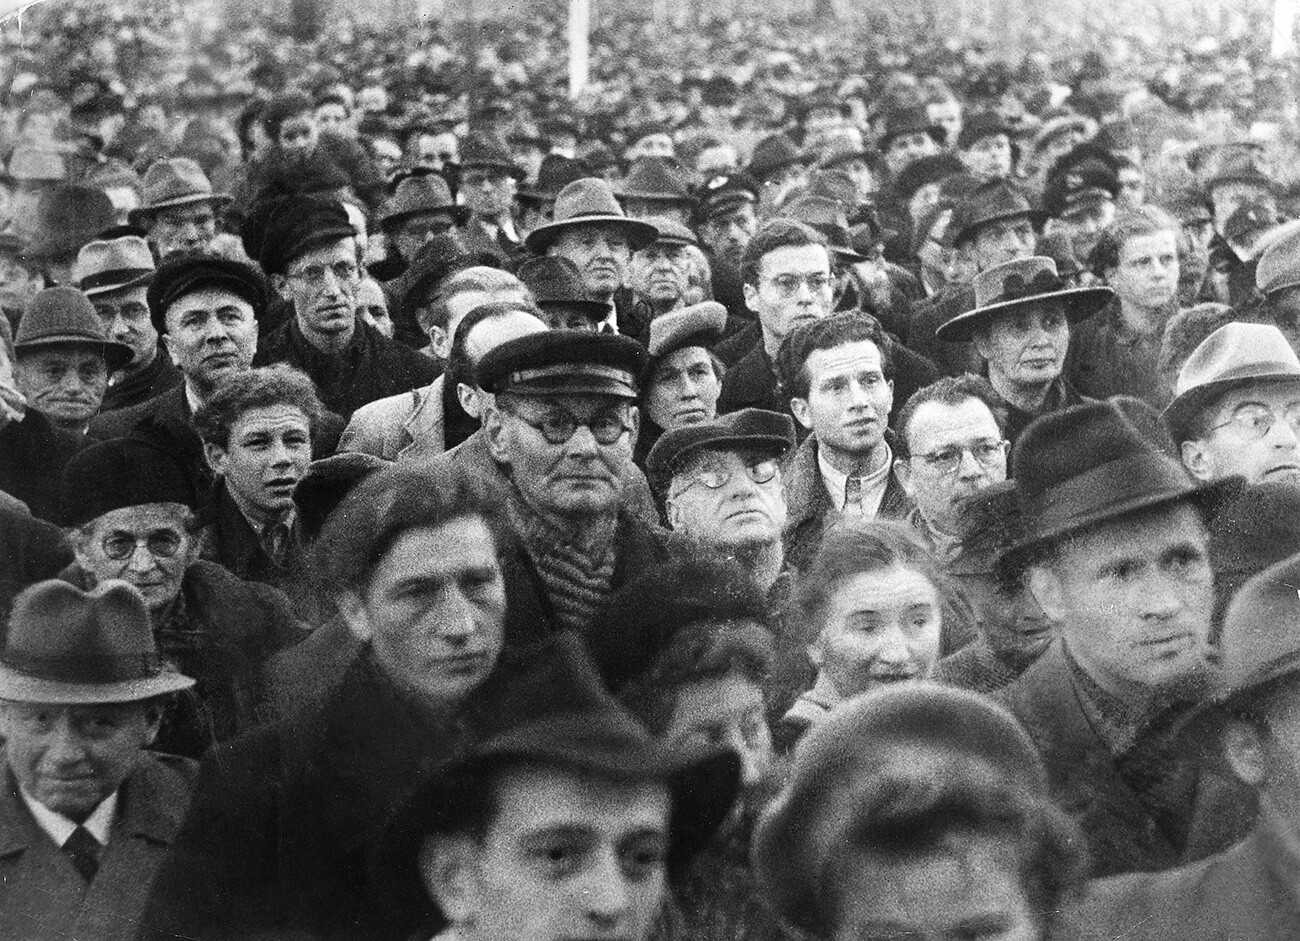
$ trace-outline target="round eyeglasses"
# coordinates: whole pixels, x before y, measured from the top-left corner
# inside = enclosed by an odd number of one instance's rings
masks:
[[[633,429],[623,413],[606,412],[585,421],[581,421],[567,412],[557,411],[548,412],[538,420],[516,411],[510,411],[513,415],[539,432],[546,441],[553,445],[560,445],[569,441],[580,427],[587,427],[600,445],[612,445]]]
[[[1300,403],[1293,403],[1285,407],[1279,414],[1267,406],[1257,403],[1248,403],[1239,406],[1228,420],[1210,428],[1211,432],[1232,425],[1255,438],[1265,438],[1280,417],[1294,432],[1300,434]]]
[[[725,486],[734,478],[736,471],[734,465],[726,465],[719,463],[712,463],[701,466],[688,474],[681,475],[686,482],[679,492],[683,492],[695,484],[699,484],[710,490],[718,490]],[[757,484],[765,484],[770,482],[777,476],[779,465],[776,459],[769,458],[744,464],[744,472],[748,479]]]
[[[155,558],[172,558],[179,552],[183,542],[182,536],[171,530],[157,530],[142,537],[138,537],[127,533],[114,533],[107,536],[101,542],[102,550],[108,558],[119,561],[125,560],[133,556],[139,546],[143,545]]]
[[[977,463],[986,468],[993,466],[1005,452],[1009,445],[1007,440],[999,441],[984,441],[958,447],[951,447],[928,453],[914,455],[924,460],[938,472],[945,475],[955,473],[960,466],[965,454],[970,453]]]

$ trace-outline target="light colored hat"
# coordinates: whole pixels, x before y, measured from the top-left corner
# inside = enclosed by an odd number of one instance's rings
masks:
[[[230,201],[230,196],[215,193],[207,176],[197,162],[188,158],[176,157],[159,159],[150,166],[144,176],[144,193],[142,205],[128,214],[130,224],[140,227],[147,227],[148,222],[159,209],[204,202],[220,205]]]
[[[151,282],[155,269],[153,257],[146,241],[138,236],[123,236],[113,239],[91,241],[80,250],[72,271],[72,279],[83,293],[90,297],[120,289],[143,286]]]
[[[524,247],[536,254],[543,254],[549,246],[564,231],[576,226],[603,223],[617,226],[625,231],[634,249],[653,243],[658,237],[658,231],[653,225],[626,217],[608,182],[598,178],[583,178],[569,184],[557,194],[552,222],[539,226],[528,235]]]
[[[1260,252],[1256,269],[1256,286],[1259,292],[1266,295],[1288,288],[1300,286],[1300,222],[1287,222],[1263,234],[1257,247]]]
[[[685,347],[692,346],[710,347],[722,337],[725,330],[727,316],[726,307],[715,301],[706,301],[661,315],[653,319],[650,324],[648,350],[652,359],[659,359]]]

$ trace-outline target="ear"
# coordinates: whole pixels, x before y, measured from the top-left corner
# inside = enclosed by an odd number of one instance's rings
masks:
[[[1180,454],[1183,465],[1191,475],[1199,481],[1206,482],[1210,480],[1214,471],[1212,458],[1200,440],[1191,440],[1180,443]]]
[[[745,282],[742,286],[744,298],[747,308],[756,312],[758,300],[758,291],[756,286]]]
[[[335,603],[340,615],[344,620],[352,634],[359,640],[363,642],[369,641],[373,636],[373,628],[363,599],[357,592],[350,590],[343,590],[335,595]]]
[[[796,398],[790,399],[790,411],[798,422],[806,429],[812,430],[812,422],[808,400],[804,398]]]
[[[433,835],[425,838],[418,853],[418,863],[421,881],[426,891],[454,926],[464,926],[476,920],[480,905],[476,876],[478,845],[469,835]]]
[[[665,508],[669,529],[675,531],[680,531],[684,514],[679,505],[670,500],[665,499]]]
[[[886,407],[886,413],[892,411],[894,399],[894,382],[892,379],[886,380],[886,384],[889,390],[889,403]]]
[[[224,475],[224,467],[227,461],[227,454],[225,450],[214,443],[204,443],[204,454],[207,464],[218,477]]]
[[[629,413],[632,428],[630,436],[630,443],[634,451],[635,449],[639,435],[640,423],[640,412],[639,407],[634,405],[630,408]]]
[[[446,329],[438,326],[430,326],[429,335],[433,352],[439,359],[446,361],[450,359],[451,345],[451,339]]]
[[[1059,577],[1056,572],[1046,566],[1034,565],[1028,571],[1028,589],[1048,619],[1059,622],[1065,620],[1066,610],[1065,593]]]
[[[483,416],[477,391],[475,388],[465,383],[458,383],[456,390],[457,397],[463,410],[472,417],[482,420]]]
[[[148,748],[153,745],[160,729],[163,712],[162,706],[155,701],[146,705],[146,727],[144,733],[142,747]]]
[[[820,671],[824,664],[825,660],[824,637],[824,630],[817,635],[817,636],[806,648],[811,663]]]
[[[1220,743],[1225,757],[1234,774],[1245,783],[1255,788],[1259,787],[1265,782],[1267,763],[1260,730],[1252,724],[1240,719],[1232,718],[1220,732]]]
[[[161,339],[166,350],[173,363],[177,362],[177,354],[173,337],[170,331],[161,334]]]
[[[990,347],[987,330],[982,329],[976,329],[971,336],[971,341],[980,358],[987,361],[991,358]]]
[[[908,496],[914,498],[915,494],[913,472],[910,459],[896,458],[893,465],[893,472],[895,477]]]
[[[482,418],[490,454],[495,461],[502,464],[508,464],[511,455],[510,438],[510,431],[506,426],[503,420],[499,409],[494,407],[486,411]]]

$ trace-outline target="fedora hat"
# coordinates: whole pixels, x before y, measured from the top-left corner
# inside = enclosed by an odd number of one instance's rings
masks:
[[[542,255],[561,233],[576,226],[598,224],[614,225],[625,232],[634,250],[654,242],[658,236],[658,230],[651,224],[627,218],[607,182],[598,178],[584,178],[567,185],[556,197],[553,220],[535,229],[525,238],[525,247],[534,254]]]
[[[852,238],[842,204],[836,200],[825,196],[805,195],[786,206],[779,212],[782,217],[802,222],[821,233],[827,240],[828,248],[837,256],[851,262],[865,261],[866,257],[853,249]]]
[[[436,234],[423,244],[405,272],[391,283],[391,297],[406,310],[410,312],[445,279],[455,272],[477,265],[496,265],[487,254],[471,251],[465,244],[461,235],[455,230]]]
[[[557,307],[588,315],[594,320],[602,320],[609,315],[611,308],[607,302],[594,300],[587,294],[581,275],[577,267],[570,259],[556,256],[540,256],[523,261],[515,274],[533,294],[539,306],[545,309]]]
[[[956,204],[948,231],[948,238],[954,247],[960,247],[966,242],[974,238],[980,227],[996,221],[1018,218],[1032,219],[1033,208],[1028,197],[1016,184],[1005,180],[995,180],[980,185]]]
[[[25,351],[58,346],[90,346],[102,349],[110,372],[120,369],[128,363],[134,354],[130,346],[109,338],[101,321],[86,295],[72,287],[58,286],[42,290],[31,301],[20,320],[14,343],[14,350],[20,355]]]
[[[1164,411],[1163,417],[1172,435],[1178,443],[1187,439],[1190,425],[1200,411],[1234,388],[1259,383],[1290,382],[1300,385],[1300,360],[1280,330],[1274,325],[1230,322],[1214,331],[1195,348],[1180,371],[1175,386],[1175,396]]]
[[[192,687],[196,681],[164,666],[155,642],[152,623],[143,597],[132,585],[111,579],[87,593],[62,580],[48,580],[28,588],[15,600],[0,656],[0,699],[16,702],[61,705],[121,703],[141,701]]]
[[[803,162],[803,157],[799,149],[789,137],[784,134],[775,134],[760,141],[753,150],[750,162],[745,169],[746,173],[757,180],[761,181],[787,167]]]
[[[146,240],[138,236],[125,235],[116,238],[91,241],[80,250],[72,271],[72,278],[80,290],[90,297],[117,290],[147,285],[152,279],[155,269],[153,257]]]
[[[994,316],[1048,300],[1060,300],[1069,323],[1074,323],[1092,316],[1108,303],[1114,294],[1106,287],[1069,287],[1059,278],[1054,260],[1043,256],[1033,256],[997,265],[978,274],[974,280],[976,307],[949,319],[935,331],[935,337],[945,341],[970,341],[975,325],[986,322]]]
[[[102,189],[79,184],[60,184],[43,194],[37,202],[34,224],[28,232],[26,255],[36,258],[57,258],[74,255],[85,245],[98,237],[100,233],[115,225],[115,211],[111,201]]]
[[[944,129],[929,118],[927,108],[923,105],[894,108],[884,115],[878,147],[883,151],[887,150],[894,139],[900,136],[923,132],[942,145],[944,138]]]
[[[211,203],[214,207],[226,204],[231,200],[228,195],[215,193],[207,176],[196,161],[183,157],[157,159],[144,174],[142,205],[129,213],[128,219],[131,224],[147,228],[150,219],[159,209],[204,202]]]
[[[1179,462],[1162,450],[1112,401],[1099,401],[1073,406],[1039,417],[1029,424],[1012,452],[1012,477],[1017,483],[1023,504],[1027,534],[1013,549],[1036,547],[1079,530],[1147,509],[1186,500],[1208,516],[1240,485],[1235,478],[1204,485],[1195,484]]]
[[[684,178],[672,161],[662,157],[646,156],[636,160],[616,191],[616,196],[621,200],[631,199],[676,204],[692,204],[693,201]]]
[[[1300,672],[1300,597],[1295,586],[1300,584],[1300,555],[1292,555],[1267,568],[1247,581],[1228,606],[1219,643],[1221,659],[1214,701],[1228,703],[1275,680]]]
[[[477,168],[491,169],[501,171],[518,179],[523,179],[526,175],[525,171],[517,164],[505,143],[493,135],[481,133],[471,133],[461,144],[459,150],[461,171]]]
[[[561,190],[574,181],[591,177],[591,168],[581,159],[567,157],[557,154],[547,154],[542,161],[536,182],[530,186],[520,187],[517,197],[521,202],[542,204],[554,201]]]
[[[392,196],[386,203],[379,217],[380,227],[385,230],[394,229],[405,219],[418,215],[437,213],[444,213],[457,223],[463,223],[468,216],[468,209],[455,204],[446,180],[436,172],[408,176],[398,184]]]
[[[999,135],[1006,136],[1015,149],[1015,134],[1000,114],[995,111],[980,111],[966,117],[957,138],[956,147],[962,150],[968,149],[982,139]]]

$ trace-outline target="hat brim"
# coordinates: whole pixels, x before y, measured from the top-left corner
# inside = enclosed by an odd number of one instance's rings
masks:
[[[601,320],[608,316],[613,308],[608,303],[586,299],[537,298],[537,303],[543,310],[552,309],[559,309],[571,311],[586,315],[594,319]]]
[[[18,672],[0,663],[0,699],[16,702],[55,705],[81,705],[136,702],[180,691],[195,686],[195,680],[182,674],[166,671],[145,678],[106,684],[82,684],[36,678]]]
[[[451,205],[432,207],[411,207],[389,214],[380,216],[379,227],[383,230],[393,228],[405,220],[415,216],[424,215],[444,214],[450,216],[456,224],[463,224],[468,219],[470,214],[467,207],[451,204]]]
[[[103,351],[109,371],[113,372],[126,366],[134,356],[134,352],[130,346],[113,340],[97,341],[80,335],[52,335],[14,346],[17,352],[42,349],[51,347],[68,346],[101,347]]]
[[[560,221],[554,221],[538,227],[525,238],[524,247],[535,254],[542,254],[564,231],[579,226],[597,224],[610,224],[620,226],[627,232],[632,249],[635,250],[653,244],[659,238],[659,230],[651,224],[619,215],[602,215],[579,216]]]
[[[960,314],[938,327],[935,332],[935,338],[948,342],[970,341],[977,326],[989,320],[992,316],[1005,313],[1027,305],[1053,300],[1064,300],[1067,321],[1072,324],[1087,319],[1101,310],[1114,296],[1110,288],[1084,287],[1073,288],[995,303]]]
[[[1014,210],[1009,209],[995,214],[972,221],[956,232],[951,237],[953,247],[959,247],[965,242],[974,238],[976,232],[980,227],[996,222],[1019,218],[1024,218],[1032,222],[1034,217],[1034,210],[1028,207]]]
[[[193,194],[138,207],[128,212],[128,223],[134,226],[144,227],[151,218],[159,212],[166,209],[206,202],[211,203],[215,208],[227,205],[234,198],[226,194],[213,193],[211,194]]]
[[[632,192],[619,191],[614,194],[619,201],[631,199],[649,202],[662,203],[668,205],[682,205],[689,206],[694,204],[694,200],[688,195],[681,195],[664,193]]]
[[[148,285],[152,281],[155,272],[150,271],[134,278],[120,283],[115,283],[96,285],[92,287],[85,287],[79,288],[88,298],[92,298],[117,291]]]
[[[1202,409],[1230,391],[1252,384],[1277,384],[1289,382],[1300,384],[1300,372],[1270,372],[1237,377],[1209,382],[1191,388],[1173,399],[1161,414],[1176,443],[1182,443],[1192,418]]]

